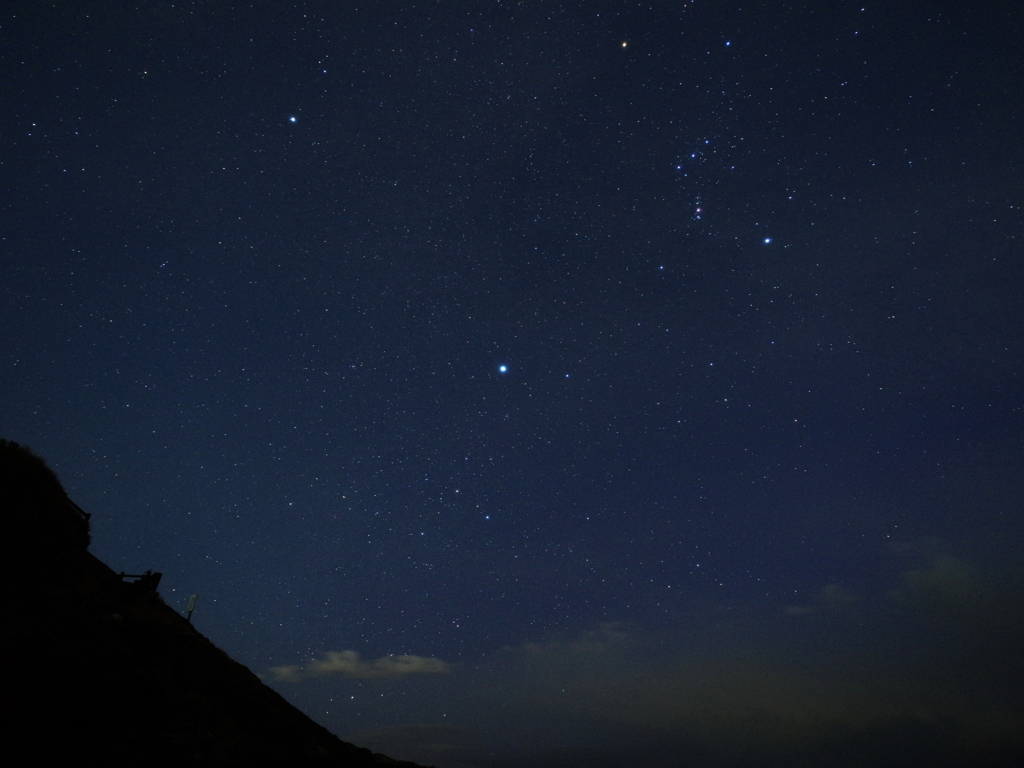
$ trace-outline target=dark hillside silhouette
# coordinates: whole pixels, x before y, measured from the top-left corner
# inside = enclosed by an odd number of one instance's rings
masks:
[[[4,666],[0,705],[3,763],[14,766],[90,765],[95,766],[334,766],[354,768],[387,765],[408,765],[343,742],[288,703],[247,668],[229,658],[151,591],[155,578],[129,582],[89,553],[89,517],[69,500],[55,473],[28,448],[0,439],[0,572],[4,601],[0,623],[0,653]]]
[[[55,473],[29,449],[14,442],[0,440],[0,496],[3,535],[0,539],[0,570],[6,585],[19,583],[18,575],[32,573],[32,582],[25,586],[31,590],[55,587],[65,580],[66,574],[77,567],[85,555],[90,542],[88,517],[69,500]]]

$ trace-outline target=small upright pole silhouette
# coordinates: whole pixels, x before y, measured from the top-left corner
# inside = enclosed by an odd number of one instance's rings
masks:
[[[189,601],[187,609],[187,621],[191,624],[191,617],[195,607],[196,601],[197,603],[198,594],[191,594]]]

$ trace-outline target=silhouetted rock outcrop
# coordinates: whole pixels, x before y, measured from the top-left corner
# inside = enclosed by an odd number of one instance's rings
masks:
[[[143,584],[129,582],[86,551],[89,541],[88,517],[69,501],[56,475],[37,456],[16,443],[0,440],[0,584],[4,597],[0,625],[0,653],[4,670],[0,693],[0,729],[4,764],[22,766],[90,765],[95,766],[330,766],[356,768],[387,765],[412,766],[343,742],[288,703],[247,668],[229,658]]]

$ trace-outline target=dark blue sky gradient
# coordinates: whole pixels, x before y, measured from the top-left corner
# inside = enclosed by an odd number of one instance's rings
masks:
[[[1022,750],[1020,679],[1022,498],[1022,108],[1021,11],[1013,4],[556,3],[454,2],[423,3],[102,3],[77,9],[25,3],[0,19],[0,328],[0,435],[30,445],[55,467],[74,500],[93,515],[93,552],[117,571],[162,570],[162,596],[179,610],[198,591],[195,626],[335,733],[392,755],[448,768],[591,764],[673,765],[686,754],[695,765],[812,764],[834,757],[907,765],[942,754],[980,766]],[[312,661],[350,650],[366,664],[317,668]],[[372,660],[411,656],[403,673]]]

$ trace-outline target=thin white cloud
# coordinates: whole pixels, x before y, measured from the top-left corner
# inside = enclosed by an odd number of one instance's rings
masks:
[[[349,678],[366,679],[397,678],[420,674],[443,674],[450,671],[450,665],[440,659],[411,655],[389,655],[370,661],[363,661],[357,651],[348,650],[327,652],[323,657],[315,659],[306,665],[289,665],[274,667],[269,670],[276,680],[288,682],[296,682],[312,677],[320,677],[339,674]]]

